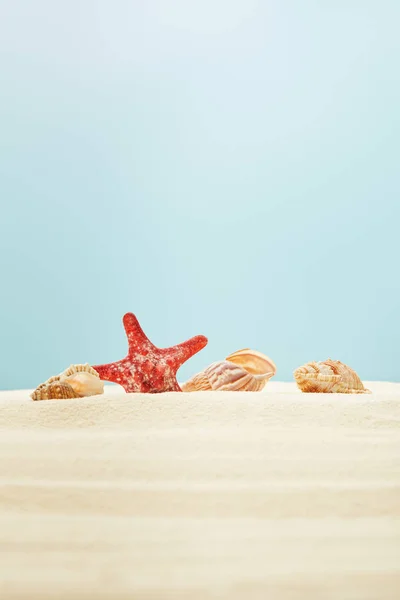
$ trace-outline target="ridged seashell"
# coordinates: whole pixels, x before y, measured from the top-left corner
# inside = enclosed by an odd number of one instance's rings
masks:
[[[100,379],[99,375],[95,369],[87,364],[72,364],[64,371],[58,375],[50,377],[47,381],[42,384],[35,390],[31,396],[35,400],[43,399],[71,398],[82,397],[102,394],[104,390],[104,383]],[[45,392],[40,390],[56,383],[64,384],[69,387],[62,390],[60,393],[71,393],[67,388],[71,388],[74,395],[47,397]],[[51,393],[54,394],[53,387]],[[33,397],[34,395],[39,397]]]
[[[269,378],[276,374],[277,368],[273,361],[265,355],[257,351],[246,348],[237,351],[229,355],[225,360],[240,366],[250,373],[257,375],[269,374]]]
[[[211,364],[203,371],[195,375],[180,387],[185,392],[198,391],[209,391],[213,390],[224,391],[259,391],[263,389],[267,382],[276,372],[276,367],[272,360],[259,352],[248,349],[244,349],[236,352],[227,357],[225,361],[216,362]]]
[[[100,378],[98,372],[92,367],[87,363],[83,364],[74,364],[70,365],[67,369],[60,374],[60,377],[68,377],[73,375],[77,373],[82,373],[82,372],[91,374],[97,378]]]
[[[371,393],[365,387],[355,371],[339,361],[330,359],[320,362],[310,362],[294,371],[294,376],[297,384],[302,392],[321,393]]]
[[[65,382],[57,381],[51,381],[53,382],[41,384],[31,395],[32,400],[43,400],[62,399],[66,399],[75,398],[79,397],[72,387],[72,386]]]
[[[87,363],[84,364],[72,364],[66,369],[61,373],[55,376],[50,377],[45,383],[50,383],[54,381],[58,381],[81,372],[89,373],[99,379],[99,375],[96,370]]]
[[[67,377],[61,376],[60,382],[61,381],[69,384],[80,397],[92,396],[102,394],[104,391],[104,382],[100,380],[99,375],[95,376],[89,372],[78,372]]]

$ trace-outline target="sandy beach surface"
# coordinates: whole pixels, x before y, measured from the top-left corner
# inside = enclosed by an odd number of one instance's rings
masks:
[[[367,382],[371,395],[302,395],[293,384],[270,382],[262,393],[209,393],[146,395],[128,395],[111,386],[103,396],[75,400],[32,402],[27,391],[0,392],[0,596],[1,600],[62,598],[106,599],[223,599],[392,600],[400,599],[400,384]]]

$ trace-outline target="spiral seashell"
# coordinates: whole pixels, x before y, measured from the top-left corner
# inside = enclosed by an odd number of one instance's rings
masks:
[[[59,377],[68,377],[78,373],[88,373],[92,375],[97,378],[100,378],[98,372],[92,367],[87,363],[83,364],[71,364],[66,370],[61,373]]]
[[[50,383],[55,381],[59,381],[63,378],[65,378],[81,372],[85,372],[89,373],[98,378],[100,377],[96,370],[87,363],[83,364],[72,364],[60,374],[51,377],[43,383]]]
[[[211,364],[203,371],[195,375],[180,387],[185,392],[198,391],[209,391],[213,390],[224,391],[259,391],[263,389],[267,382],[276,372],[276,367],[272,360],[259,352],[248,349],[244,349],[236,352],[227,357],[225,361],[216,362]]]
[[[237,351],[229,355],[225,360],[240,366],[250,373],[255,375],[266,374],[270,374],[271,377],[276,374],[277,368],[273,361],[265,355],[257,351],[246,348]]]
[[[330,359],[320,362],[311,362],[294,370],[294,377],[298,386],[302,392],[315,393],[371,393],[365,387],[355,371],[348,366],[341,362]]]
[[[37,400],[44,399],[69,398],[82,397],[102,394],[104,391],[104,383],[100,379],[99,375],[95,369],[87,364],[72,364],[64,371],[58,375],[50,377],[47,381],[40,385],[31,396],[33,399]],[[61,393],[71,394],[68,388],[72,389],[74,395],[47,397],[45,391],[39,391],[55,383],[64,384],[69,387],[62,387]],[[50,388],[50,394],[58,393],[52,388]],[[34,394],[38,396],[33,398]]]
[[[55,381],[51,381],[53,382],[41,384],[31,395],[32,400],[43,400],[62,399],[66,399],[75,398],[79,397],[72,387],[72,386],[65,382]]]
[[[60,381],[64,382],[69,384],[80,397],[84,397],[102,394],[104,391],[104,382],[100,380],[99,375],[95,376],[88,372],[78,372],[67,377],[61,376]]]

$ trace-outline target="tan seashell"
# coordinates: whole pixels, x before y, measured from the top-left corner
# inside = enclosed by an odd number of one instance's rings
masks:
[[[72,364],[66,369],[61,373],[55,376],[50,377],[45,383],[50,383],[54,381],[59,381],[75,374],[83,372],[88,373],[99,379],[100,379],[99,375],[96,370],[87,363],[83,364]]]
[[[244,349],[236,352],[227,357],[226,361],[215,362],[208,366],[204,371],[197,374],[181,386],[182,391],[186,392],[197,391],[208,391],[212,390],[225,391],[259,391],[263,389],[267,382],[276,372],[276,367],[272,360],[259,352],[248,349]]]
[[[51,399],[62,398],[70,398],[90,396],[104,393],[104,384],[100,379],[99,375],[95,369],[87,363],[85,364],[71,364],[68,368],[58,375],[50,377],[47,381],[40,385],[33,393],[31,397],[37,400],[42,399],[49,399],[45,396],[47,392],[39,392],[38,391],[54,383],[64,383],[73,390],[74,395],[66,396],[56,396]],[[33,397],[38,392],[38,396],[44,393],[44,397]],[[64,393],[71,393],[68,391]],[[51,393],[55,393],[53,390]]]
[[[214,363],[208,367],[206,370],[195,375],[190,379],[186,382],[180,385],[183,392],[206,391],[211,391],[212,387],[208,375],[208,369],[216,365],[222,363]]]
[[[65,382],[55,381],[51,381],[53,382],[41,384],[31,395],[31,399],[36,400],[66,399],[75,398],[79,397],[74,390],[71,385]]]
[[[84,397],[96,395],[103,394],[104,390],[104,382],[100,380],[99,376],[96,377],[89,372],[78,372],[73,374],[66,377],[62,374],[60,381],[68,383],[80,397]]]
[[[371,393],[365,387],[355,371],[339,361],[330,359],[320,362],[310,362],[294,371],[294,375],[297,385],[303,392],[316,393]]]
[[[87,363],[83,364],[71,364],[66,370],[61,373],[59,377],[68,377],[73,375],[77,373],[88,373],[99,379],[100,379],[100,377],[97,371]]]
[[[267,356],[257,351],[246,348],[237,351],[228,356],[225,360],[240,366],[250,373],[257,375],[271,373],[270,377],[276,374],[277,368],[273,361]]]

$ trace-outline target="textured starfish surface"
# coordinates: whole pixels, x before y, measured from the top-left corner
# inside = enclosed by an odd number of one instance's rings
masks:
[[[182,391],[176,379],[176,372],[182,364],[207,345],[207,338],[200,335],[192,338],[178,345],[169,348],[161,349],[153,345],[144,333],[135,315],[127,312],[122,319],[128,340],[129,348],[127,357],[116,362],[92,367],[99,373],[101,379],[120,384],[126,392],[159,393],[169,391]]]

